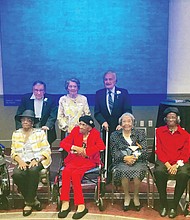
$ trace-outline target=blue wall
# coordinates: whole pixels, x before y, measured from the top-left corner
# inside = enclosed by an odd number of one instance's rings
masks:
[[[81,88],[80,93],[87,95],[91,104],[93,104],[95,91],[103,87],[102,76],[106,70],[110,69],[116,71],[118,76],[117,86],[127,88],[132,97],[133,105],[156,105],[166,96],[167,74],[168,19],[169,7],[169,1],[165,0],[72,0],[0,0],[1,26],[2,52],[3,83],[5,99],[5,105],[17,105],[20,99],[20,95],[31,91],[31,86],[34,80],[42,80],[46,82],[47,86],[47,92],[54,94],[57,98],[62,94],[66,93],[64,86],[64,81],[69,78],[74,76],[79,78],[81,82]]]

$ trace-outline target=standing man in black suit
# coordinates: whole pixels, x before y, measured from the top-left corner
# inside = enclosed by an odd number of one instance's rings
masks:
[[[118,121],[121,115],[126,112],[132,113],[131,101],[129,95],[128,91],[125,89],[119,88],[115,86],[117,81],[116,73],[112,71],[108,71],[104,74],[103,79],[105,88],[97,91],[96,94],[95,99],[95,103],[94,116],[100,125],[104,130],[103,136],[104,142],[105,140],[105,131],[107,130],[109,133],[109,137],[112,132],[116,130],[120,129],[120,125],[118,125]],[[108,147],[108,167],[110,166],[112,162],[111,153]],[[107,182],[109,183],[111,179],[111,177],[109,173],[108,174]]]
[[[48,140],[50,144],[56,139],[56,135],[55,124],[57,117],[57,106],[55,102],[51,97],[50,95],[46,94],[46,85],[44,82],[40,81],[35,81],[32,88],[33,92],[31,93],[26,94],[22,97],[21,102],[17,110],[17,111],[16,115],[20,115],[26,110],[31,110],[35,112],[35,117],[39,119],[39,121],[36,125],[35,127],[40,127],[48,133]],[[15,119],[16,126],[16,130],[17,129],[21,128],[21,123]]]

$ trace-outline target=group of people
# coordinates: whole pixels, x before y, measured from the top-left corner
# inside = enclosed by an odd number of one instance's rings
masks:
[[[13,132],[11,151],[11,156],[17,163],[13,173],[13,178],[20,191],[24,198],[25,204],[22,215],[27,216],[31,214],[33,209],[41,210],[41,204],[36,195],[37,188],[39,180],[39,173],[41,169],[50,167],[51,161],[51,145],[56,138],[55,125],[56,119],[61,132],[61,138],[60,147],[68,153],[64,161],[65,167],[62,172],[62,186],[60,198],[61,202],[61,208],[58,214],[58,218],[65,218],[71,210],[70,201],[70,188],[71,182],[74,193],[74,203],[77,207],[72,219],[81,219],[88,211],[85,205],[81,184],[81,179],[86,171],[96,166],[100,161],[100,151],[105,150],[105,136],[107,131],[109,135],[108,154],[108,168],[110,167],[107,178],[107,184],[113,177],[114,182],[121,184],[125,194],[123,206],[123,211],[129,211],[131,201],[130,192],[130,182],[133,181],[134,185],[134,196],[133,201],[135,209],[139,211],[141,207],[139,196],[139,187],[146,174],[147,167],[146,167],[148,155],[146,135],[143,131],[135,128],[135,118],[132,113],[131,101],[127,90],[116,87],[117,78],[115,72],[109,71],[104,74],[103,79],[105,88],[96,92],[95,98],[94,117],[98,122],[103,130],[103,140],[100,133],[95,127],[94,119],[92,118],[87,99],[85,96],[78,93],[80,86],[80,81],[75,78],[70,79],[65,82],[65,88],[69,94],[60,97],[58,107],[50,95],[46,94],[46,86],[44,82],[38,81],[34,82],[31,93],[24,95],[18,108],[15,118],[17,131]],[[179,126],[179,111],[173,108],[164,112],[165,116],[166,126],[157,129],[156,148],[157,159],[154,173],[160,197],[161,206],[160,215],[164,217],[167,213],[171,219],[177,215],[176,209],[182,194],[186,186],[190,175],[189,158],[190,153],[189,134]],[[174,196],[174,203],[168,214],[168,208],[166,189],[168,175],[175,175],[177,180]]]

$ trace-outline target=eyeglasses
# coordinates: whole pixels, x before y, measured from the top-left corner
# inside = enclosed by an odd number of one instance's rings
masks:
[[[21,118],[21,122],[26,122],[24,121],[32,123],[33,122],[32,119],[28,118]]]
[[[40,93],[44,92],[44,89],[41,89],[37,90],[39,89],[34,89],[34,92],[40,92]]]
[[[171,117],[166,117],[166,120],[176,120],[178,118],[174,116]]]

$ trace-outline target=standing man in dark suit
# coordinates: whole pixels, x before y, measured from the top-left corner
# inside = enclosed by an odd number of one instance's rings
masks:
[[[109,133],[109,137],[111,133],[117,129],[120,129],[120,125],[118,125],[118,121],[121,115],[126,112],[132,113],[131,101],[129,95],[128,91],[125,89],[119,88],[115,86],[117,81],[116,73],[111,71],[109,71],[105,73],[103,77],[104,83],[105,88],[97,91],[96,94],[95,99],[95,103],[94,116],[100,125],[104,130],[103,138],[105,142],[105,133],[106,129]],[[111,163],[112,162],[110,150],[108,148],[108,168]],[[110,180],[110,175],[108,172],[108,183]]]
[[[24,95],[21,100],[20,106],[18,107],[16,115],[20,115],[26,110],[31,110],[35,112],[35,117],[38,118],[39,122],[37,123],[35,127],[40,127],[48,133],[48,140],[51,145],[56,138],[55,124],[57,117],[57,107],[55,102],[51,97],[51,96],[45,93],[46,91],[46,85],[44,82],[40,81],[35,81],[33,84],[33,93],[29,93]],[[16,129],[22,128],[21,127],[21,123],[15,119],[16,125]]]

